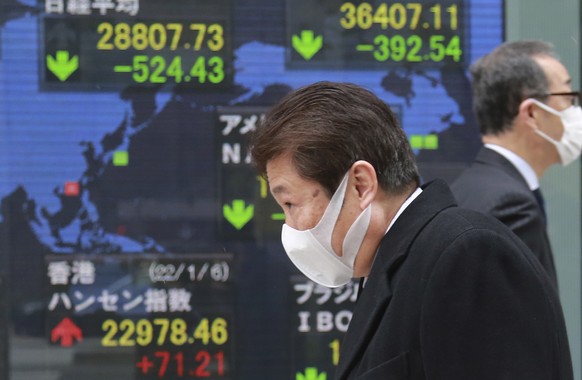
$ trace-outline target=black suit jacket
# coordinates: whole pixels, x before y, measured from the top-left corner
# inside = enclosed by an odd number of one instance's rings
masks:
[[[568,380],[573,378],[569,348],[562,312],[555,288],[539,262],[525,245],[500,222],[486,215],[457,207],[448,186],[439,180],[427,185],[396,221],[382,241],[366,284],[356,305],[350,325],[342,343],[341,354],[335,379],[377,380],[381,379],[486,380],[549,380],[553,379]]]
[[[459,206],[468,208],[492,215],[510,228],[532,251],[546,270],[554,283],[557,287],[557,279],[551,247],[547,233],[545,218],[541,209],[527,183],[515,167],[505,157],[490,149],[482,148],[472,165],[468,168],[452,183],[451,188]]]

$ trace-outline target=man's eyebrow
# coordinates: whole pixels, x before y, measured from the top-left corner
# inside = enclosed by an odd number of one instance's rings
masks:
[[[274,195],[277,195],[283,193],[288,193],[288,192],[287,188],[283,185],[278,185],[271,189],[271,193]]]

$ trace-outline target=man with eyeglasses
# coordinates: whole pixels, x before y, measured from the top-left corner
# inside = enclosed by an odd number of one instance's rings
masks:
[[[453,183],[451,187],[459,205],[493,215],[505,224],[522,239],[538,258],[557,288],[557,281],[552,252],[547,233],[545,212],[543,198],[539,189],[539,180],[550,166],[557,164],[567,165],[578,158],[582,149],[582,110],[579,105],[579,92],[572,91],[570,74],[558,58],[551,45],[541,41],[517,41],[505,43],[475,62],[471,69],[474,107],[484,145],[473,162]]]

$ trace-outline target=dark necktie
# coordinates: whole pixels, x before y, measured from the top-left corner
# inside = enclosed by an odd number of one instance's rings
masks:
[[[538,188],[532,191],[539,205],[542,212],[544,223],[546,222],[545,202],[542,194],[540,190],[540,188]]]

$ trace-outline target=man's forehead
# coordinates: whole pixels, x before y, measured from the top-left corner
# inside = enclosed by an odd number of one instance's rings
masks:
[[[555,86],[570,85],[572,80],[567,69],[560,61],[553,57],[545,55],[535,56],[535,59],[544,71],[549,82],[549,86]]]
[[[268,161],[266,165],[266,170],[265,177],[268,182],[275,185],[281,182],[285,182],[286,179],[291,179],[298,174],[289,155],[280,155]]]
[[[277,166],[267,171],[267,174],[265,175],[270,191],[274,195],[278,195],[290,192],[289,185],[289,173],[283,167]]]

